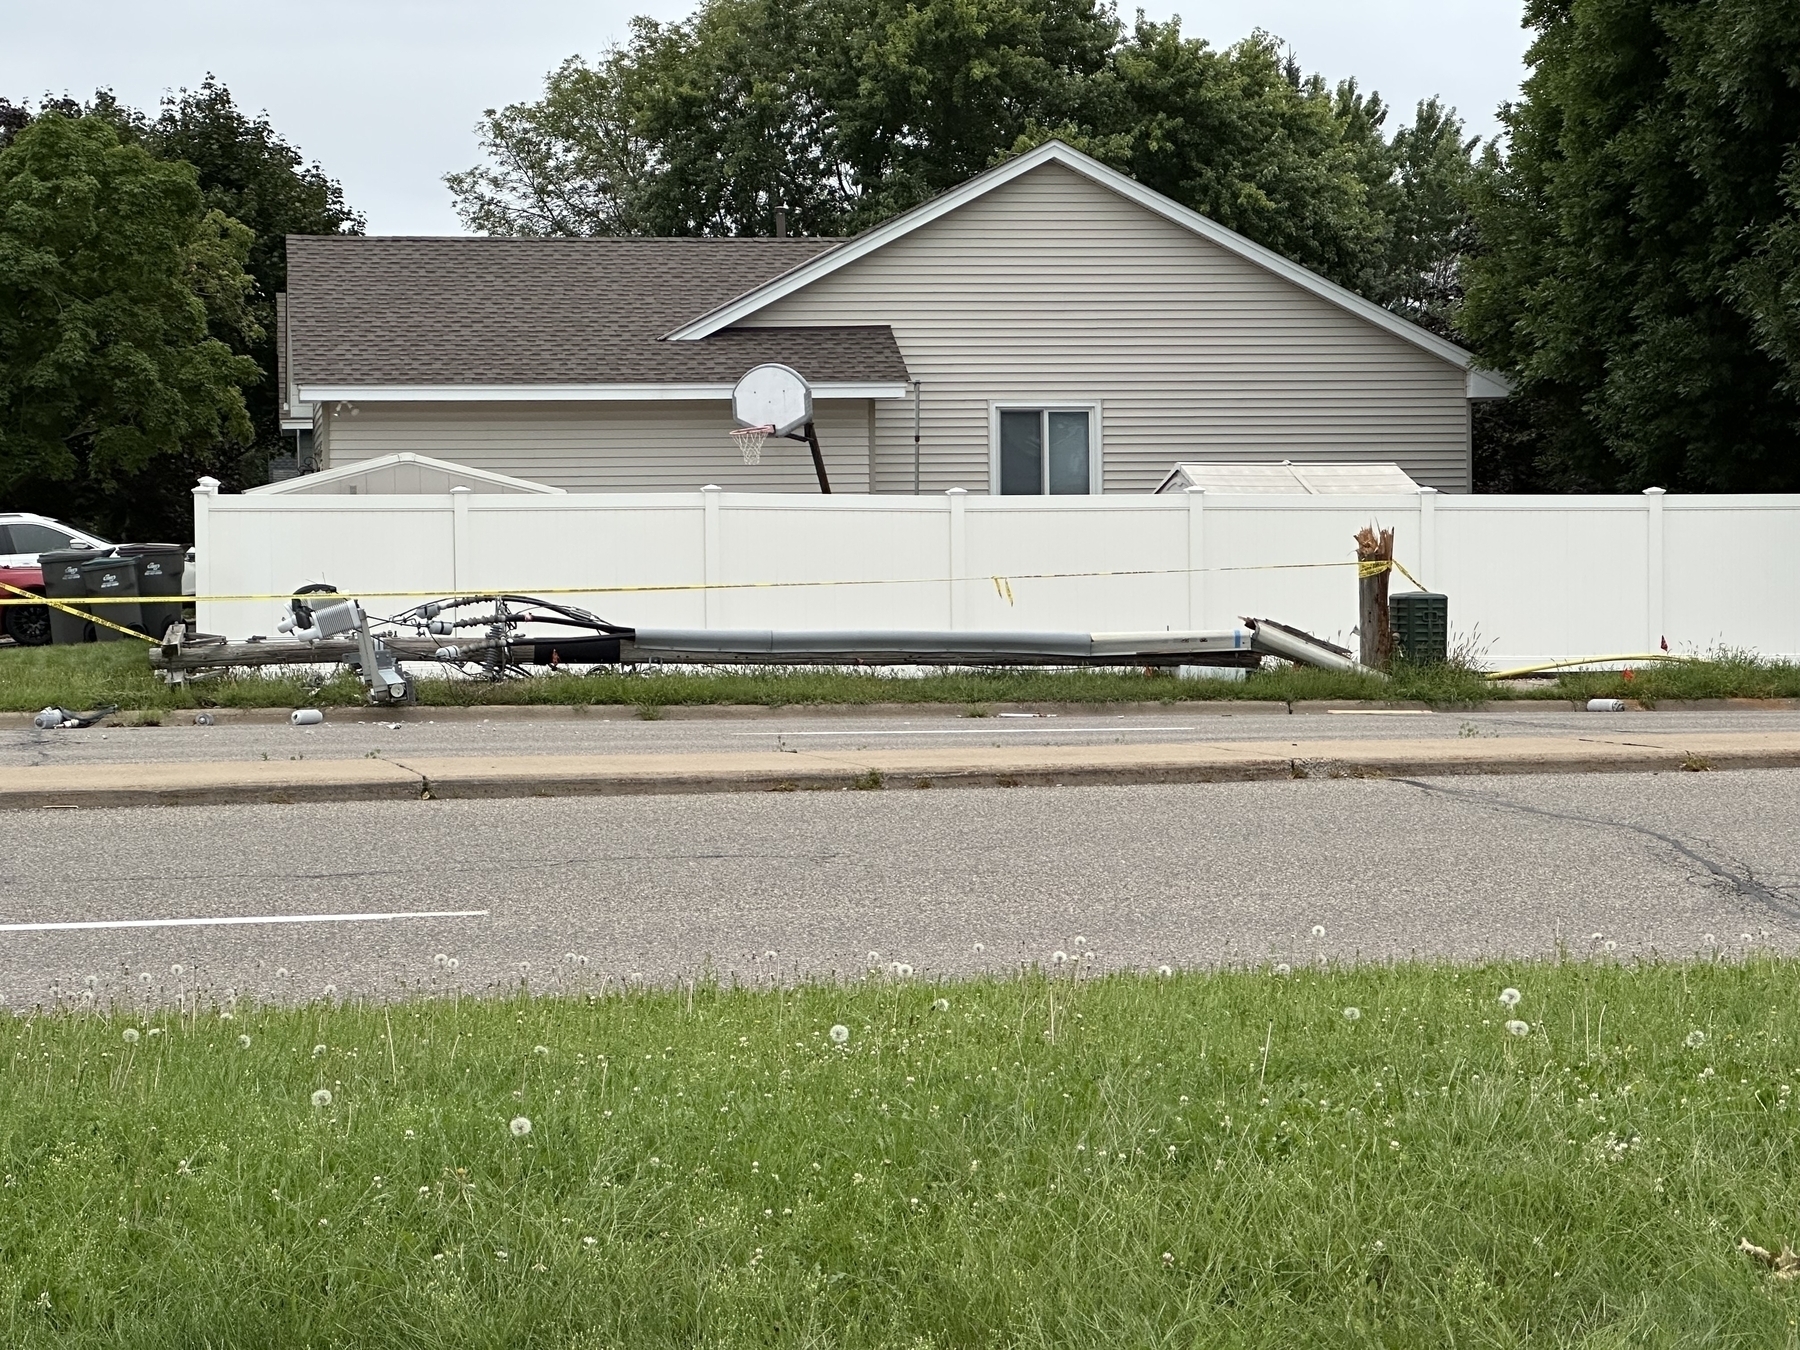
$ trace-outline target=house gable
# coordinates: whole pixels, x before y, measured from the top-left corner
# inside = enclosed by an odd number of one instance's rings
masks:
[[[1390,316],[1378,325],[1334,294],[1322,293],[1051,156],[845,262],[772,293],[736,326],[878,323],[892,328],[911,375],[922,382],[919,410],[928,489],[989,483],[995,406],[1068,404],[1095,407],[1106,491],[1152,491],[1181,459],[1330,461],[1369,458],[1396,462],[1421,483],[1448,490],[1469,490],[1467,354]],[[878,407],[876,490],[907,490],[912,480],[911,402]]]

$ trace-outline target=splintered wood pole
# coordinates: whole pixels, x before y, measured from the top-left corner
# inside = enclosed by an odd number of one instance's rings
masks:
[[[1384,671],[1391,663],[1395,646],[1388,605],[1389,580],[1392,568],[1359,569],[1359,623],[1362,665]],[[1392,562],[1394,534],[1392,527],[1381,531],[1372,524],[1355,534],[1359,563]]]

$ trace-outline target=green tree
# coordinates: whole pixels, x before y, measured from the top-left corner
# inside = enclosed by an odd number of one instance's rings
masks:
[[[1477,248],[1459,325],[1488,361],[1516,377],[1522,397],[1511,411],[1513,471],[1549,486],[1598,489],[1790,490],[1800,486],[1800,224],[1800,7],[1792,0],[1711,0],[1683,5],[1651,0],[1529,0],[1525,21],[1536,31],[1522,101],[1504,110],[1509,153],[1489,152],[1476,185]]]
[[[250,308],[253,284],[244,269],[253,239],[248,229],[206,205],[192,165],[157,160],[140,146],[124,143],[107,118],[49,113],[20,129],[0,155],[0,491],[21,504],[41,505],[123,534],[144,518],[142,499],[127,488],[167,460],[229,442],[247,444],[253,434],[242,391],[260,378],[255,362],[233,350],[254,340],[258,330]]]

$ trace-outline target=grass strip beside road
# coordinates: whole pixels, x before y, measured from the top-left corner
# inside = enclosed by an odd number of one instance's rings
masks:
[[[1800,1239],[1798,964],[1782,961],[1629,967],[1607,961],[1074,979],[1040,977],[934,985],[878,977],[850,986],[619,993],[565,957],[546,997],[420,998],[383,1007],[239,1008],[230,1020],[167,974],[116,976],[140,1012],[63,1010],[16,1018],[0,1066],[0,1323],[8,1346],[759,1346],[1636,1344],[1793,1345],[1800,1294],[1733,1250],[1740,1236],[1773,1250]]]
[[[721,668],[705,671],[608,670],[551,674],[494,684],[458,679],[419,680],[420,703],[429,706],[623,706],[645,708],[703,705],[862,705],[886,703],[957,706],[976,712],[993,705],[1024,703],[1110,704],[1143,702],[1352,700],[1417,701],[1441,707],[1467,707],[1487,700],[1528,698],[1567,701],[1609,696],[1642,700],[1800,697],[1800,665],[1727,654],[1715,660],[1651,667],[1631,674],[1575,674],[1528,686],[1488,682],[1478,673],[1458,665],[1399,670],[1392,680],[1278,665],[1236,680],[1180,679],[1168,673],[1127,670],[958,670],[912,677],[836,668],[785,669]],[[148,668],[141,644],[119,642],[70,647],[0,649],[0,710],[33,711],[52,704],[77,709],[108,703],[149,712],[215,707],[270,708],[358,706],[366,702],[354,676],[332,666],[301,676],[245,673],[180,687],[166,685]]]

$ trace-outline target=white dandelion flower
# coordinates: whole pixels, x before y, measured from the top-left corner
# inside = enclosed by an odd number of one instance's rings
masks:
[[[332,1094],[328,1089],[320,1088],[311,1094],[311,1103],[316,1108],[323,1108],[328,1107],[332,1104],[333,1098]]]
[[[140,1035],[137,1029],[128,1027],[123,1030],[122,1037],[125,1044],[135,1044],[139,1041]]]
[[[1323,925],[1319,925],[1315,924],[1311,930],[1312,936],[1316,939],[1323,939],[1326,935],[1326,930]]]
[[[1086,945],[1086,941],[1084,936],[1076,936],[1073,941],[1074,945],[1077,947],[1082,947]]]
[[[590,1236],[584,1236],[582,1239],[582,1246],[591,1248],[597,1244],[597,1238]]]
[[[540,1057],[548,1057],[550,1053],[549,1047],[545,1045],[539,1044],[534,1047],[533,1053]]]
[[[906,979],[911,977],[914,973],[913,968],[910,964],[904,963],[894,963],[893,972],[896,977],[900,979]]]
[[[509,1127],[512,1134],[516,1137],[522,1137],[529,1134],[532,1129],[532,1121],[528,1118],[521,1115],[512,1119]]]
[[[1706,1038],[1704,1031],[1696,1029],[1690,1031],[1685,1038],[1685,1044],[1689,1049],[1699,1048],[1705,1044]]]
[[[1275,964],[1274,974],[1279,977],[1286,977],[1291,975],[1291,968],[1289,964],[1285,962]]]
[[[1353,1006],[1348,1006],[1343,1009],[1343,1015],[1346,1020],[1353,1022],[1358,1021],[1362,1015],[1360,1008]]]
[[[880,963],[880,952],[875,950],[869,950],[866,958],[867,964],[870,968],[877,967]]]
[[[183,965],[178,963],[170,965],[170,976],[178,979],[182,977],[185,972]]]
[[[139,977],[140,983],[147,988],[151,986],[153,982],[153,976],[147,971],[141,973]]]
[[[1051,957],[1052,964],[1059,965],[1066,963],[1068,959],[1067,953],[1059,949],[1053,952]]]
[[[312,1050],[312,1056],[315,1058],[325,1053],[328,1047],[322,1043],[314,1046]]]
[[[1517,1019],[1511,1019],[1505,1022],[1504,1026],[1507,1033],[1515,1037],[1522,1037],[1528,1035],[1531,1028],[1527,1022]]]
[[[1518,988],[1508,987],[1502,990],[1498,996],[1498,1001],[1508,1008],[1515,1007],[1520,1001],[1522,996]]]
[[[251,1044],[251,1037],[247,1034],[240,1034],[236,1040],[240,1049],[248,1049]]]
[[[1166,979],[1172,977],[1173,973],[1172,967],[1167,964],[1162,964],[1157,968],[1157,973],[1160,978]]]
[[[460,963],[459,958],[453,957],[449,957],[446,962],[445,969],[450,972],[454,972],[459,969]]]
[[[446,954],[441,952],[434,955],[433,960],[435,966],[442,968],[447,964],[449,958]]]
[[[932,1006],[934,1011],[939,1012],[947,1012],[949,1009],[949,1001],[945,998],[940,997],[934,1001]]]
[[[840,1024],[834,1024],[830,1029],[828,1034],[833,1043],[840,1046],[847,1044],[850,1038],[850,1032],[847,1026]]]

